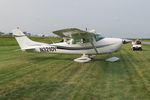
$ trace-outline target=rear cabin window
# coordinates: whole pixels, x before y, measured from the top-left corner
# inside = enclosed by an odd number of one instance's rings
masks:
[[[72,44],[76,44],[85,43],[91,42],[87,39],[82,37],[75,37],[77,38],[73,38]]]
[[[83,37],[82,35],[82,37],[78,36],[74,37],[73,36],[72,44],[76,44],[85,43],[89,43],[91,41],[87,38],[86,37],[88,36]],[[104,38],[104,37],[99,34],[96,34],[94,35],[95,41],[98,41]]]
[[[87,39],[85,38],[74,38],[72,42],[72,44],[76,44],[85,43],[91,42]]]

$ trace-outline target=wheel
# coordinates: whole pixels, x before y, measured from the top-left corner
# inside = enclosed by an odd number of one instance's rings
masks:
[[[142,48],[140,46],[140,51],[142,51]]]

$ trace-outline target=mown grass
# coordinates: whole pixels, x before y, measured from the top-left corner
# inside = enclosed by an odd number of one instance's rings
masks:
[[[150,57],[149,52],[150,54],[150,45],[143,45],[143,51],[139,52],[132,52],[130,44],[124,45],[120,51],[111,55],[120,57],[120,61],[112,63],[108,62],[104,62],[106,58],[111,57],[109,54],[99,55],[92,61],[88,63],[77,63],[72,60],[80,56],[80,55],[55,54],[39,53],[29,53],[20,51],[18,46],[15,40],[11,38],[0,38],[0,100],[149,100],[150,98],[150,66],[149,68],[150,62]],[[49,42],[49,39],[37,38],[31,38],[34,40]],[[54,39],[54,41],[59,41],[59,39]]]
[[[145,39],[142,41],[150,42],[150,39]]]
[[[18,45],[17,42],[16,42],[14,37],[8,37],[10,36],[6,37],[0,37],[0,46],[17,46]],[[62,40],[61,39],[57,37],[28,37],[31,39],[35,41],[43,42],[48,43],[58,42]]]

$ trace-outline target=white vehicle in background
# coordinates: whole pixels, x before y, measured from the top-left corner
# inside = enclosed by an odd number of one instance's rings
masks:
[[[134,51],[138,51],[138,50],[142,51],[142,44],[140,40],[138,39],[134,41],[132,41],[132,50]]]

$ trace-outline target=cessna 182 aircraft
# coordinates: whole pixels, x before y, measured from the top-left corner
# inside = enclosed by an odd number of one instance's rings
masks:
[[[88,62],[97,54],[110,53],[119,50],[122,44],[122,39],[118,38],[107,38],[103,37],[99,34],[97,34],[94,30],[88,31],[81,30],[76,28],[71,28],[58,30],[53,32],[55,34],[62,38],[63,38],[64,41],[59,43],[48,44],[46,43],[36,42],[31,40],[18,28],[14,30],[13,29],[13,34],[15,37],[22,51],[33,51],[42,52],[55,53],[59,53],[76,54],[83,54],[80,58],[74,59],[74,61],[79,62]]]

